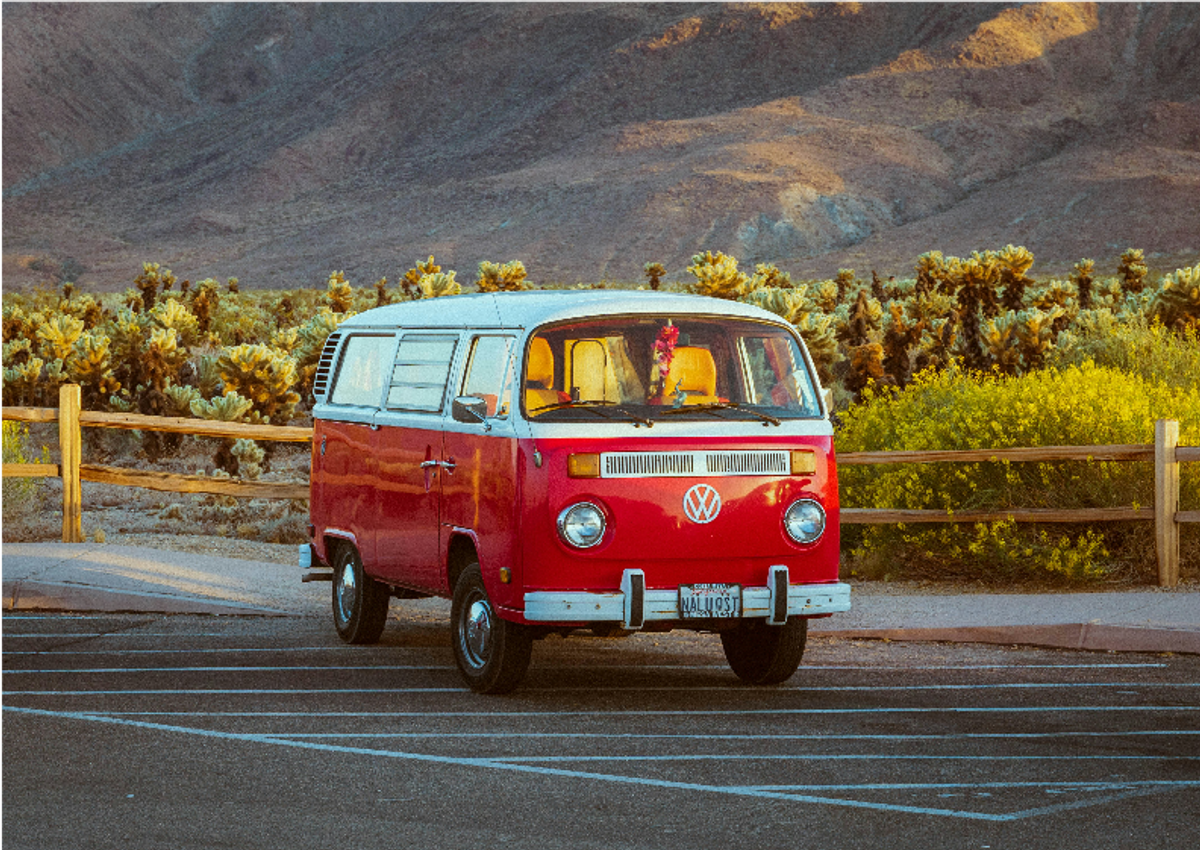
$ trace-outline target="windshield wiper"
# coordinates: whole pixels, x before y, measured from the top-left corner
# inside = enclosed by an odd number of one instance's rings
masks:
[[[616,402],[604,400],[570,400],[537,407],[530,410],[530,414],[539,414],[550,411],[573,408],[581,408],[595,413],[605,418],[611,418],[597,408],[611,408],[637,423],[642,424],[649,428],[653,426],[653,420],[638,416]]]
[[[732,402],[718,402],[712,403],[680,406],[662,410],[658,415],[663,416],[694,412],[714,413],[717,411],[729,409],[740,411],[764,421],[765,424],[781,425],[782,420],[778,418]]]

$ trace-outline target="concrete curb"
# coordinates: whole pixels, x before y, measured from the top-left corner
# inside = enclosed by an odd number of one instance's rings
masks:
[[[120,591],[77,584],[19,580],[3,583],[3,608],[4,612],[29,611],[189,614],[279,616],[300,616],[297,613],[243,603],[211,601],[196,597],[185,597],[127,590]]]

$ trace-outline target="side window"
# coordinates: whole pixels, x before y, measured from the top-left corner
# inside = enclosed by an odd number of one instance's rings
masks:
[[[374,407],[379,405],[387,372],[387,364],[394,342],[394,337],[378,335],[352,335],[345,342],[340,363],[329,402],[333,404]]]
[[[407,335],[401,340],[393,367],[387,402],[388,409],[395,409],[437,412],[441,410],[450,369],[457,341],[457,336]]]
[[[472,342],[469,358],[463,381],[462,395],[483,397],[487,403],[487,415],[503,418],[509,415],[511,395],[511,360],[516,338],[509,336],[477,336]]]

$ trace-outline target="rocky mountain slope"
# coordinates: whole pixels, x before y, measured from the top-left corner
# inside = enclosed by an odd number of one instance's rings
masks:
[[[842,267],[907,276],[918,253],[934,249],[956,254],[1017,243],[1036,253],[1035,273],[1066,268],[1085,255],[1107,263],[1128,246],[1143,248],[1152,266],[1169,271],[1200,253],[1200,4],[398,4],[5,4],[3,11],[3,271],[5,288],[71,277],[85,288],[122,289],[149,259],[191,278],[237,276],[244,286],[320,286],[335,268],[360,285],[399,274],[429,253],[468,282],[480,260],[523,260],[534,283],[640,279],[643,264],[658,260],[679,280],[693,252],[709,249],[733,253],[746,265],[770,260],[798,277],[826,276]]]

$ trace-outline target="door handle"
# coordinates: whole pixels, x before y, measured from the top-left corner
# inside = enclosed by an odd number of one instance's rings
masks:
[[[424,469],[434,467],[439,467],[451,473],[455,470],[456,464],[453,459],[448,461],[434,460],[428,460],[424,461],[420,464],[420,468]]]

